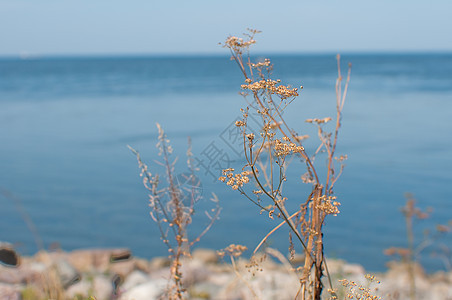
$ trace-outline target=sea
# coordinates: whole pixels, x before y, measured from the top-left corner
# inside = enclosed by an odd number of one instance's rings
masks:
[[[165,173],[157,147],[158,131],[156,123],[160,124],[173,148],[174,175],[188,174],[186,151],[189,137],[199,182],[198,191],[203,198],[197,201],[192,223],[187,230],[193,239],[209,224],[215,202],[211,201],[213,192],[217,197],[221,212],[218,219],[194,247],[220,249],[234,243],[248,246],[248,257],[266,234],[282,221],[276,217],[272,218],[238,192],[218,181],[220,168],[232,167],[239,170],[244,164],[243,151],[234,135],[234,123],[249,103],[240,94],[244,78],[236,64],[226,55],[212,56],[50,57],[0,58],[0,241],[8,241],[21,255],[32,255],[42,248],[60,248],[68,251],[81,248],[129,248],[135,256],[147,258],[168,255],[167,248],[162,242],[159,229],[150,214],[148,190],[144,187],[135,155],[127,146],[137,150],[153,175],[160,174],[161,187],[165,186]],[[342,54],[340,67],[344,80],[351,63],[351,78],[344,106],[336,153],[348,156],[341,176],[334,187],[334,194],[341,204],[338,216],[328,216],[324,226],[324,248],[327,256],[361,264],[369,271],[383,271],[388,261],[397,257],[387,257],[383,252],[390,247],[407,248],[406,218],[402,211],[410,192],[420,210],[429,212],[429,218],[415,220],[413,227],[418,258],[429,272],[450,267],[452,233],[436,231],[437,224],[449,225],[452,215],[451,187],[452,181],[452,53],[420,53],[372,54]],[[272,78],[300,89],[299,96],[285,109],[284,118],[297,133],[310,135],[304,146],[312,155],[320,144],[315,126],[304,121],[309,118],[335,117],[337,65],[336,54],[268,55],[274,66]],[[293,212],[308,198],[311,187],[301,182],[300,176],[306,172],[304,165],[294,161],[287,169],[287,181],[283,188],[289,210]],[[282,227],[270,236],[265,245],[289,254],[289,229]],[[319,152],[314,161],[321,178],[325,176],[326,156]],[[296,251],[301,252],[301,246],[294,241]]]

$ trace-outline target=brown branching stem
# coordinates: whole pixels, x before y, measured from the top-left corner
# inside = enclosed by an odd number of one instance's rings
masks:
[[[141,160],[140,154],[136,150],[129,146],[128,147],[136,156],[145,188],[149,191],[149,195],[151,211],[150,213],[154,221],[156,222],[160,232],[162,240],[167,247],[171,261],[169,282],[167,296],[170,299],[186,299],[186,290],[182,282],[182,274],[181,270],[182,262],[182,257],[190,257],[190,248],[204,236],[219,216],[220,210],[217,197],[213,194],[213,201],[217,205],[212,211],[212,216],[206,213],[209,218],[209,222],[202,232],[194,239],[190,241],[188,236],[187,229],[191,223],[194,212],[194,206],[201,197],[195,193],[196,185],[194,178],[194,170],[190,139],[187,154],[187,164],[191,175],[192,185],[186,196],[190,199],[184,204],[184,193],[180,186],[177,184],[174,171],[176,159],[172,163],[170,160],[172,149],[166,136],[162,128],[157,124],[159,134],[157,146],[162,156],[163,163],[160,164],[164,167],[167,182],[167,186],[159,190],[160,179],[158,175],[153,176],[149,170],[147,165]]]
[[[343,109],[350,79],[350,67],[343,90],[340,60],[337,56],[338,76],[335,87],[336,91],[336,122],[333,133],[326,133],[321,126],[332,118],[306,120],[308,123],[317,123],[320,145],[311,157],[302,145],[303,135],[299,138],[283,117],[283,113],[289,104],[293,102],[298,95],[298,90],[281,84],[279,80],[273,80],[269,77],[272,67],[268,59],[252,65],[249,54],[249,47],[255,43],[254,36],[257,31],[252,31],[247,40],[230,36],[224,45],[231,51],[231,59],[237,63],[245,79],[242,89],[248,91],[253,95],[254,102],[243,109],[243,120],[235,122],[241,131],[243,139],[243,147],[246,164],[238,174],[233,173],[234,169],[226,169],[220,179],[249,199],[260,208],[269,212],[269,217],[273,219],[273,210],[276,214],[283,221],[271,230],[256,247],[256,251],[277,230],[287,223],[290,233],[294,234],[301,245],[305,254],[305,260],[300,276],[300,287],[297,294],[303,299],[320,299],[323,288],[322,282],[323,272],[328,274],[330,289],[333,290],[324,255],[323,234],[323,226],[327,215],[340,213],[337,207],[340,204],[333,195],[333,187],[342,173],[346,156],[335,157]],[[287,199],[283,193],[283,187],[286,180],[286,170],[293,157],[299,157],[307,172],[302,176],[303,182],[312,184],[312,192],[297,212],[288,213],[286,206]],[[249,109],[254,110],[260,116],[261,126],[260,132],[250,132],[247,124]],[[314,159],[324,147],[327,158],[324,182],[320,180],[319,167],[314,165]],[[258,189],[253,192],[258,200],[248,195],[243,185],[249,182],[249,174]],[[340,170],[335,173],[334,158],[340,162]],[[247,53],[248,74],[244,61],[243,53]],[[254,78],[253,69],[257,70],[258,78]],[[259,173],[263,173],[263,181],[259,177]],[[290,238],[291,249],[293,249],[292,239]],[[267,207],[263,202],[271,202]],[[264,199],[260,198],[260,194],[265,195]],[[248,167],[250,171],[243,171]],[[261,155],[267,152],[267,156]]]

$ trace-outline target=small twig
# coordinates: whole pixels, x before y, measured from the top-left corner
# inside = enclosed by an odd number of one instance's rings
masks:
[[[261,241],[257,246],[253,252],[253,255],[255,255],[259,249],[273,233],[281,227],[287,222],[285,220],[280,223],[280,224],[275,227],[268,233],[267,234]],[[295,213],[288,218],[289,220],[298,215],[301,211],[299,211]]]
[[[234,259],[232,255],[230,255],[231,263],[233,267],[234,272],[239,279],[245,284],[253,295],[255,299],[259,299],[259,298],[247,280],[245,280],[238,270]]]

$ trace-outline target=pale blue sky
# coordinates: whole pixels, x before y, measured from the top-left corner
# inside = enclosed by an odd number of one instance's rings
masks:
[[[296,53],[309,52],[337,52],[452,51],[452,0],[438,0],[423,1],[415,0],[337,0],[257,1],[235,0],[222,1],[208,0],[164,1],[138,0],[0,0],[0,55],[34,54],[39,55],[56,55],[183,54],[225,53],[217,44],[231,34],[235,35],[244,32],[245,28],[252,27],[263,31],[254,50],[262,53],[286,52]]]

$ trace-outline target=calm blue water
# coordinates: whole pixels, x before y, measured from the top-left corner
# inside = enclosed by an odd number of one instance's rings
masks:
[[[242,78],[234,63],[226,57],[120,58],[62,58],[27,60],[1,59],[0,65],[0,188],[10,192],[20,199],[25,211],[30,215],[46,245],[57,242],[66,250],[83,247],[130,247],[136,255],[146,257],[167,254],[157,230],[149,216],[147,194],[142,186],[135,158],[125,145],[130,145],[139,151],[151,167],[155,167],[154,159],[158,158],[155,146],[157,134],[156,121],[164,127],[180,159],[178,170],[185,171],[184,158],[188,135],[192,137],[195,157],[202,158],[208,148],[214,145],[233,160],[236,168],[241,163],[234,151],[225,141],[225,131],[239,114],[244,101],[238,94]],[[382,252],[387,247],[405,245],[404,221],[398,209],[404,204],[404,192],[414,193],[421,207],[433,206],[432,218],[415,225],[419,233],[451,218],[452,208],[449,191],[452,181],[452,138],[452,54],[395,55],[343,55],[342,62],[353,62],[352,79],[345,109],[337,154],[348,154],[349,159],[343,175],[336,187],[336,193],[342,205],[340,215],[328,219],[326,226],[326,251],[329,256],[342,258],[362,264],[371,270],[382,270],[387,259]],[[304,85],[301,95],[286,113],[286,118],[300,133],[312,135],[305,146],[312,151],[317,145],[314,130],[303,121],[307,118],[333,116],[335,103],[334,86],[336,75],[335,55],[303,56],[270,56],[276,68],[273,76],[295,86]],[[214,191],[220,199],[223,208],[221,218],[197,246],[221,249],[232,243],[241,243],[253,248],[276,223],[271,222],[246,200],[213,179],[206,169],[199,172],[206,198]],[[14,201],[0,195],[0,239],[15,243],[20,253],[31,254],[37,250],[32,237]],[[286,252],[287,232],[282,230],[273,236],[271,244]],[[205,221],[203,211],[210,203],[206,200],[200,203],[199,220],[192,225],[195,232]],[[307,189],[288,188],[289,201],[297,202]],[[429,269],[441,267],[441,262],[430,257],[430,251],[425,251],[424,260]],[[303,171],[290,168],[289,173],[297,179]],[[316,162],[320,167],[324,162],[324,157],[319,157]],[[446,237],[443,242],[452,246],[451,237]]]

